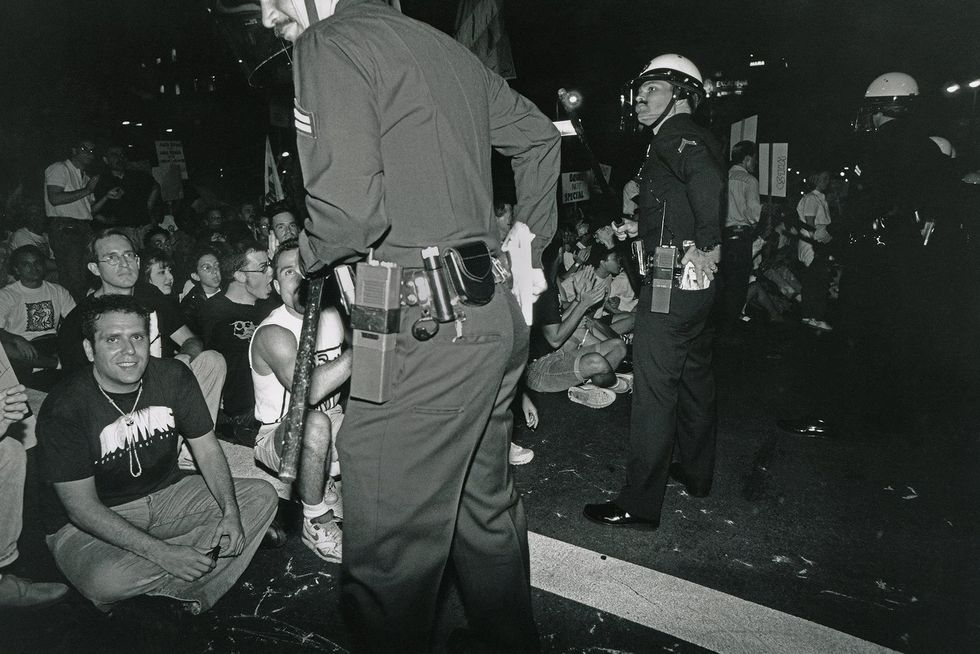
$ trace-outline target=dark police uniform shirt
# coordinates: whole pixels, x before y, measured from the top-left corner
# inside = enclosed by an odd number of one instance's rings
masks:
[[[638,202],[640,213],[638,231],[648,253],[652,254],[660,239],[662,204],[666,200],[666,226],[664,230],[664,242],[680,248],[684,240],[693,240],[698,247],[705,248],[721,242],[721,226],[724,219],[723,207],[727,207],[726,173],[720,148],[708,130],[696,124],[689,114],[677,114],[664,121],[651,143],[647,159],[640,171],[640,194]]]
[[[540,256],[555,230],[560,137],[550,120],[450,36],[407,17],[378,0],[341,0],[334,15],[305,30],[294,46],[296,103],[294,117],[310,217],[300,238],[302,257],[309,267],[360,259],[375,245],[377,258],[409,267],[421,267],[420,248],[432,245],[451,245],[473,239],[483,239],[493,251],[499,249],[492,207],[491,147],[512,158],[517,190],[515,218],[526,223],[534,234],[532,264],[540,268]]]
[[[943,155],[931,140],[906,117],[886,122],[869,135],[856,169],[859,173],[853,199],[854,212],[862,219],[868,221],[887,216],[897,216],[904,224],[912,225],[913,212],[919,209],[925,219],[941,205],[942,176],[946,167]]]
[[[42,477],[46,483],[41,498],[42,517],[48,533],[55,533],[68,522],[67,515],[51,484],[93,478],[99,499],[107,507],[117,506],[140,498],[167,487],[179,479],[178,458],[178,434],[191,439],[205,435],[213,429],[210,413],[195,379],[189,369],[179,361],[150,358],[143,379],[142,393],[108,394],[124,412],[130,409],[132,424],[128,423],[102,394],[93,375],[92,366],[79,370],[56,387],[41,406],[37,423]]]

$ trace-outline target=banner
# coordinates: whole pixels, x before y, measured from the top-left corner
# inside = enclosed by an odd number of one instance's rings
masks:
[[[772,147],[772,170],[771,195],[775,197],[786,197],[788,181],[788,143],[774,143]]]
[[[264,196],[266,204],[272,204],[285,198],[271,146],[271,143],[267,135],[265,151],[265,169],[263,177],[264,183]]]
[[[732,150],[736,144],[742,141],[750,141],[755,143],[757,138],[758,115],[754,115],[736,122],[731,125],[730,136],[730,149],[729,154],[731,154]]]
[[[189,178],[187,170],[186,161],[183,149],[182,142],[178,140],[170,140],[166,141],[156,141],[155,145],[158,163],[162,168],[166,169],[167,165],[171,163],[176,164],[180,170],[181,179],[187,180]]]
[[[457,12],[454,38],[470,50],[489,68],[505,79],[515,79],[516,75],[510,44],[504,25],[502,11],[502,0],[461,0]]]
[[[590,198],[589,183],[590,172],[584,171],[580,172],[561,173],[561,202],[565,204],[588,200]]]
[[[758,145],[758,169],[759,191],[760,195],[769,195],[770,167],[770,144],[764,143]]]

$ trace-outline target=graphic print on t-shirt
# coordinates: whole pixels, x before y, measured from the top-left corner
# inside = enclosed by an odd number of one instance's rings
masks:
[[[250,320],[238,320],[231,323],[233,334],[238,339],[246,341],[250,341],[257,326]]]
[[[176,427],[172,408],[163,406],[153,406],[143,408],[127,416],[121,416],[104,428],[99,435],[101,449],[99,461],[95,464],[104,464],[129,452],[137,452],[156,443],[176,437]]]
[[[27,321],[26,332],[42,332],[54,330],[55,328],[54,308],[51,300],[43,300],[39,302],[25,302]]]

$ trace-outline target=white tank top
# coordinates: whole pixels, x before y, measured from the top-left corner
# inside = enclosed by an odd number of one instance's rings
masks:
[[[290,314],[286,306],[282,305],[270,313],[268,317],[256,328],[249,346],[249,360],[255,395],[255,417],[261,424],[273,424],[283,421],[288,411],[291,390],[283,387],[274,373],[263,375],[256,372],[253,360],[252,346],[256,338],[266,325],[277,325],[285,328],[292,333],[298,345],[303,319]],[[344,337],[344,326],[336,308],[328,307],[321,312],[314,362],[316,366],[335,359],[341,354]],[[323,400],[319,407],[323,411],[338,405],[339,400],[339,392]]]

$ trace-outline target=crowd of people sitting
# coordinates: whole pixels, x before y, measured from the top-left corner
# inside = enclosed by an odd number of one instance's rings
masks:
[[[299,213],[285,203],[243,202],[229,206],[161,202],[155,182],[127,164],[123,147],[105,148],[103,178],[85,173],[97,154],[92,140],[80,139],[69,157],[46,170],[43,199],[24,191],[9,198],[0,251],[0,342],[19,383],[4,389],[0,428],[13,434],[21,424],[25,435],[0,439],[0,569],[16,559],[24,484],[24,450],[40,439],[44,518],[50,548],[65,577],[96,605],[108,609],[124,599],[148,593],[171,595],[204,610],[232,585],[261,541],[282,544],[284,536],[274,521],[276,493],[259,483],[233,486],[217,440],[254,446],[255,465],[274,475],[279,471],[305,298],[298,248]],[[532,430],[539,424],[539,393],[565,393],[571,402],[599,410],[632,390],[630,352],[639,285],[630,249],[616,239],[614,225],[569,205],[544,256],[548,288],[535,304],[530,355],[517,412]],[[836,295],[839,268],[833,252],[847,186],[816,170],[797,206],[760,203],[750,192],[756,153],[751,143],[733,148],[730,188],[749,195],[729,198],[729,215],[750,216],[725,226],[729,291],[719,301],[718,325],[724,335],[748,321],[785,322],[792,314],[817,332],[830,331],[826,303]],[[335,439],[343,420],[343,387],[352,369],[347,316],[332,304],[321,315],[308,419],[295,495],[303,505],[302,540],[324,561],[341,561],[343,506]],[[210,503],[222,526],[207,538],[208,554],[200,554],[202,522],[192,522],[166,532],[150,530],[142,499],[165,491],[168,515],[177,515],[193,503]],[[62,598],[67,587],[0,575],[0,607],[44,604]],[[499,241],[505,242],[511,229],[512,206],[502,201],[495,206]],[[636,217],[636,184],[625,185],[622,214]],[[513,442],[509,461],[516,466],[531,461],[534,452]],[[106,506],[138,526],[134,531],[114,521]],[[77,485],[95,472],[98,488]],[[170,574],[149,574],[147,561]],[[72,442],[92,457],[71,453]]]

